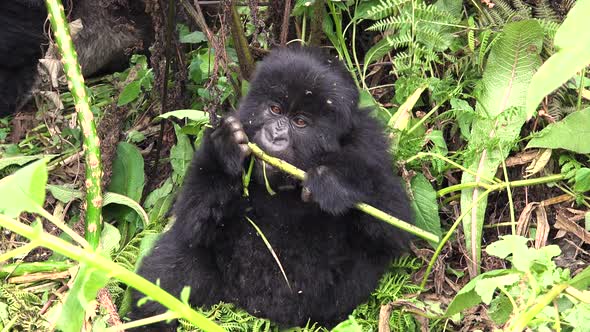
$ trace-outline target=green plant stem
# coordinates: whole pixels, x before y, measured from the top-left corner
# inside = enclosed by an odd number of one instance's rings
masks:
[[[36,245],[31,244],[33,243],[29,243],[9,251],[2,254],[0,254],[0,263],[8,260],[17,256],[19,256],[27,254],[32,250],[36,248]]]
[[[46,262],[16,263],[10,264],[0,265],[0,278],[4,278],[7,276],[20,276],[26,274],[38,273],[47,272],[59,272],[64,271],[75,265],[70,262],[64,261],[60,261],[52,262],[48,261]]]
[[[380,210],[365,203],[359,203],[356,204],[356,208],[374,217],[426,240],[438,243],[439,239],[438,236],[426,231],[406,222],[400,220]],[[268,155],[262,151],[255,143],[247,143],[254,155],[258,158],[280,170],[287,173],[300,180],[304,179],[306,175],[304,171],[280,159]]]
[[[43,217],[48,220],[52,223],[63,232],[69,236],[77,243],[83,247],[87,248],[91,245],[82,237],[60,220],[47,211],[42,208],[38,213]]]
[[[511,184],[509,180],[505,159],[502,159],[502,166],[506,188],[508,198],[509,202],[509,207],[511,220],[512,226],[511,224],[511,229],[512,235],[516,235],[516,223],[515,216],[514,201],[513,203]],[[499,149],[502,149],[501,145]]]
[[[414,156],[406,160],[405,165],[417,159],[421,159],[427,157],[433,157],[441,160],[446,162],[451,165],[459,169],[472,175],[476,176],[478,175],[476,172],[472,171],[446,157],[436,153],[428,152],[419,152]],[[493,184],[502,182],[500,180],[487,177],[481,176],[482,179],[487,181]]]
[[[550,183],[559,181],[564,179],[564,175],[560,174],[555,174],[553,175],[531,179],[519,180],[508,182],[504,182],[490,185],[485,183],[479,182],[469,182],[455,185],[444,188],[438,191],[437,194],[440,197],[452,192],[459,191],[465,189],[479,187],[486,189],[490,189],[494,191],[502,190],[508,187],[508,186],[512,188],[542,184]]]
[[[558,284],[553,287],[549,292],[540,297],[536,303],[529,309],[525,312],[519,315],[512,325],[506,330],[513,332],[519,332],[524,331],[529,322],[558,296],[570,285],[567,284]]]
[[[83,249],[73,245],[57,237],[44,232],[40,226],[36,228],[26,225],[4,215],[0,214],[0,226],[10,230],[18,234],[27,238],[40,246],[45,247],[63,255],[101,271],[110,277],[113,277],[134,288],[140,291],[152,299],[156,300],[164,306],[190,322],[204,331],[221,332],[225,330],[194,310],[188,305],[182,302],[156,285],[96,252],[88,249]]]
[[[407,134],[411,134],[411,133],[422,125],[430,116],[436,112],[445,101],[442,102],[434,107],[424,116],[415,124],[407,131]]]
[[[582,98],[582,92],[584,88],[584,80],[586,73],[586,68],[583,68],[580,73],[580,83],[578,89],[578,96],[577,100],[576,111],[580,111],[581,110]]]
[[[471,204],[457,219],[443,238],[439,243],[428,265],[421,283],[420,288],[424,290],[429,275],[439,255],[447,241],[448,241],[467,214],[482,200],[493,190],[488,188],[483,194],[478,197],[476,201]]]
[[[99,244],[99,238],[102,226],[102,218],[101,214],[102,206],[101,180],[102,174],[100,150],[100,141],[97,134],[92,113],[89,104],[86,89],[77,56],[68,28],[63,6],[60,0],[46,0],[48,15],[57,45],[60,51],[64,68],[68,82],[68,86],[74,100],[79,125],[82,130],[83,138],[83,149],[85,153],[86,195],[85,237],[93,248],[97,248]]]
[[[442,197],[448,194],[456,191],[460,191],[464,189],[467,189],[480,187],[486,189],[490,189],[495,190],[495,187],[496,186],[481,182],[465,182],[467,183],[462,183],[443,188],[436,192],[438,197]]]
[[[349,71],[350,71],[357,86],[360,87],[357,76],[353,70],[354,66],[347,48],[344,33],[342,29],[342,23],[341,12],[338,11],[332,1],[328,1],[327,3],[330,9],[330,12],[333,18],[334,24],[336,31],[336,35],[338,39],[339,45],[334,45],[340,57],[346,61],[347,67]]]
[[[155,323],[167,320],[177,319],[178,315],[172,312],[168,312],[161,314],[142,319],[137,320],[120,325],[114,326],[108,328],[103,332],[118,332],[128,330],[137,327]]]

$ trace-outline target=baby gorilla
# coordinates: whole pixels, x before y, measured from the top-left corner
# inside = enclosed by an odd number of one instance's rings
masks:
[[[311,49],[276,49],[260,63],[247,95],[241,102],[238,112],[224,118],[219,127],[208,131],[200,148],[197,152],[174,210],[176,220],[171,229],[163,235],[140,268],[140,274],[152,281],[159,280],[162,287],[177,296],[185,285],[191,287],[190,304],[208,306],[223,301],[233,303],[254,315],[268,318],[284,327],[305,325],[309,320],[330,327],[345,319],[355,307],[367,299],[390,262],[403,251],[409,239],[407,234],[354,208],[356,202],[365,202],[408,222],[411,218],[407,196],[394,172],[383,128],[367,111],[358,108],[358,91],[350,75],[340,62],[323,57]],[[248,137],[268,153],[307,171],[307,178],[300,184],[292,178],[258,161],[249,186],[249,197],[244,197],[241,177],[249,152]],[[165,308],[154,302],[133,308],[132,318],[141,318],[163,313]],[[263,241],[247,218],[257,224],[274,249],[284,269],[286,278]],[[146,330],[161,331],[172,326],[145,326]],[[265,185],[265,177],[277,194],[270,196]],[[134,291],[134,307],[143,295]]]

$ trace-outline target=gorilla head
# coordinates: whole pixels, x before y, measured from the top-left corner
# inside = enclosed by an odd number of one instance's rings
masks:
[[[340,146],[340,138],[351,129],[351,113],[356,109],[358,101],[358,91],[351,77],[339,61],[325,58],[318,54],[319,50],[305,49],[279,49],[267,57],[258,67],[254,77],[248,94],[240,104],[239,117],[248,136],[264,150],[273,155],[305,169],[314,161],[319,154],[338,150]]]

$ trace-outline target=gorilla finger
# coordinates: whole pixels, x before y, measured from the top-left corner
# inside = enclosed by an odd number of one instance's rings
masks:
[[[312,199],[312,194],[309,188],[305,187],[303,187],[301,193],[301,200],[304,202],[310,202]]]
[[[249,145],[241,144],[239,146],[241,156],[244,157],[246,157],[250,155],[251,153],[251,149],[247,146]]]
[[[242,128],[241,124],[237,118],[233,116],[229,116],[226,120],[225,122],[226,124],[232,132],[239,130],[243,129]]]
[[[233,134],[235,141],[240,144],[243,144],[248,142],[248,138],[244,132],[245,131],[239,130],[241,131],[235,131]]]

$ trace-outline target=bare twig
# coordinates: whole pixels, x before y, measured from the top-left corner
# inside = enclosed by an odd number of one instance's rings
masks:
[[[286,44],[288,36],[289,28],[289,19],[291,11],[291,0],[285,0],[285,4],[282,24],[280,39],[280,43],[283,47]]]
[[[108,322],[110,326],[117,327],[123,324],[122,323],[116,308],[112,300],[111,296],[106,287],[99,290],[97,297],[98,301],[103,308],[108,312],[109,316]],[[123,329],[119,329],[116,331],[124,331]]]
[[[391,303],[381,305],[380,309],[378,327],[378,332],[390,332],[390,327],[389,322],[391,314],[393,308]]]

